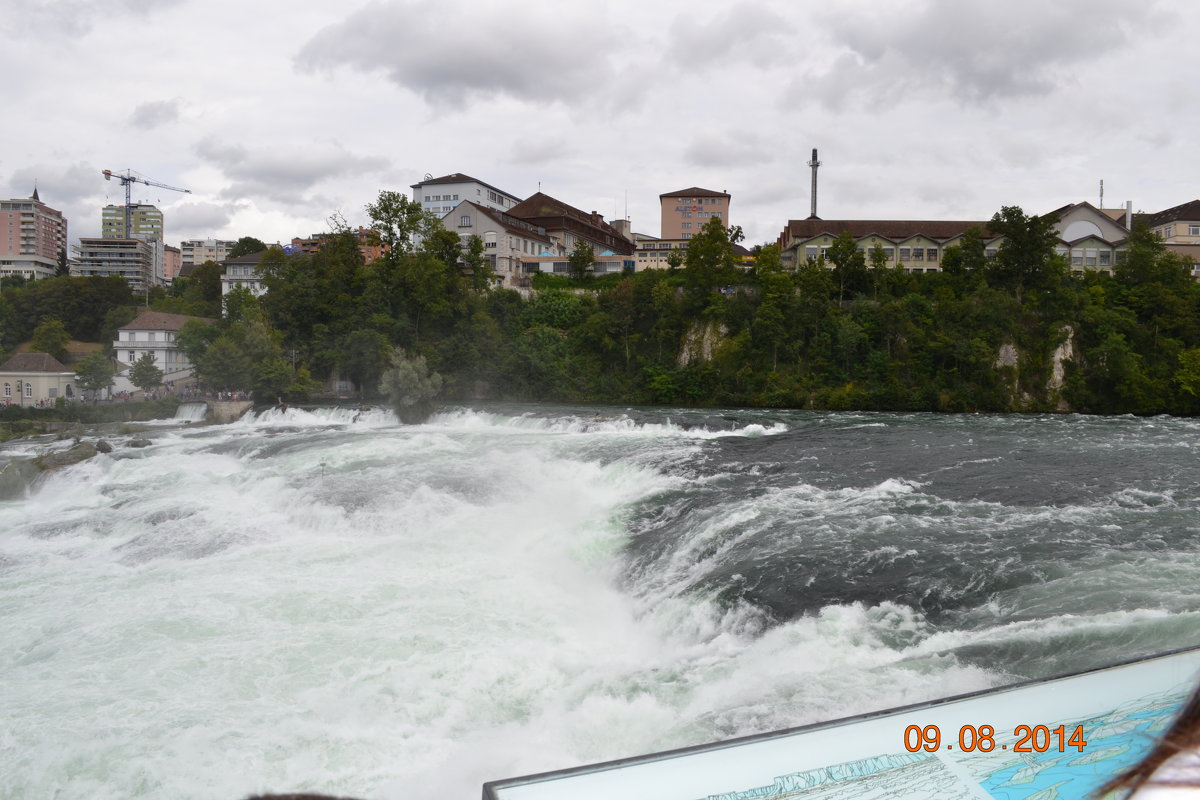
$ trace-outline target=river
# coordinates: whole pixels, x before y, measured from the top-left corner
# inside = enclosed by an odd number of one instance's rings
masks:
[[[445,409],[424,426],[401,426],[385,411],[268,411],[225,426],[152,424],[140,450],[114,437],[115,452],[42,476],[24,498],[0,505],[0,798],[233,798],[264,791],[318,791],[364,798],[476,798],[483,781],[809,723],[1112,662],[1200,642],[1200,421],[1167,418],[829,413],[492,405]],[[5,444],[2,456],[18,459],[60,443],[24,440]]]

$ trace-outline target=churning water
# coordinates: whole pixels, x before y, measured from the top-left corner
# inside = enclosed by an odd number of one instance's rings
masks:
[[[482,781],[814,722],[1200,643],[1200,422],[1173,419],[788,413],[493,406],[445,411],[425,426],[400,426],[385,412],[273,410],[225,427],[154,426],[147,449],[124,448],[40,478],[25,499],[0,503],[0,798],[238,798],[260,791],[320,791],[370,798],[474,798]],[[20,459],[52,442],[9,444],[5,456]]]

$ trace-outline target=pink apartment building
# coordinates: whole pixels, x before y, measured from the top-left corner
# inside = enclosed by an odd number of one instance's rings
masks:
[[[67,245],[67,221],[60,212],[41,203],[36,187],[31,198],[0,201],[0,276],[19,275],[28,279],[42,279],[54,276],[60,257]]]
[[[729,227],[729,208],[731,197],[728,193],[694,187],[660,195],[661,211],[661,225],[660,240],[688,240],[713,218],[719,218],[725,227]]]

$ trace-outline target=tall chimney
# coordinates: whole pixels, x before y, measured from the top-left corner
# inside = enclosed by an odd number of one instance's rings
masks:
[[[817,219],[817,173],[821,163],[818,159],[818,153],[816,148],[812,149],[812,157],[808,164],[811,168],[812,172],[811,187],[811,213],[810,218]]]

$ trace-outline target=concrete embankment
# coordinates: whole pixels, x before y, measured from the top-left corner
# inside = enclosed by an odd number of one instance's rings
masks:
[[[209,413],[214,423],[226,423],[235,421],[245,414],[254,405],[253,401],[243,400],[239,401],[208,401]]]

